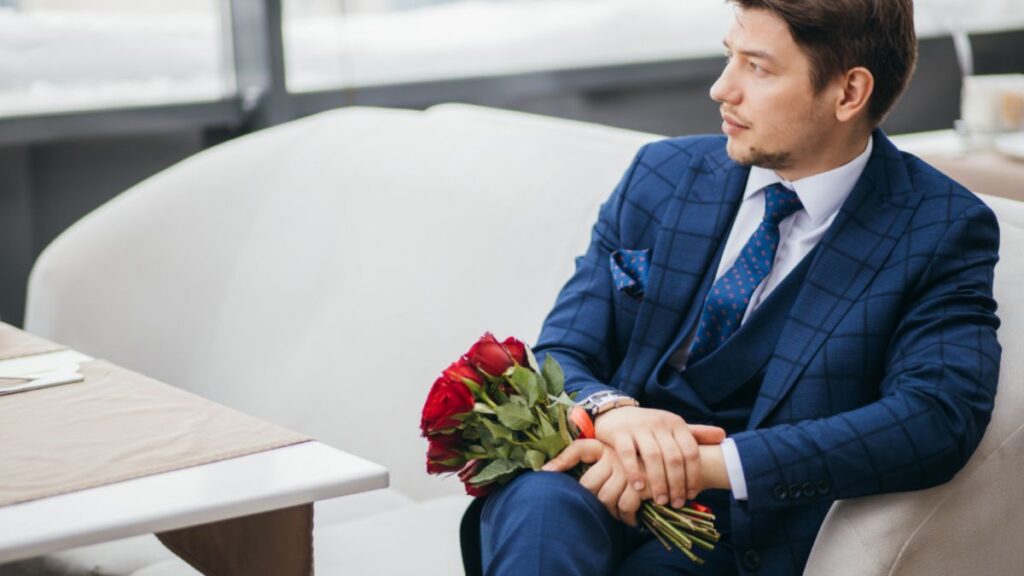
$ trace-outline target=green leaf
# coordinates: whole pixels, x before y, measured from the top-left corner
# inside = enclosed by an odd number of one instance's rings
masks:
[[[554,433],[543,437],[539,440],[531,444],[535,449],[546,454],[549,459],[554,458],[564,450],[568,445],[559,433],[555,432]]]
[[[471,483],[477,485],[495,480],[499,477],[523,468],[523,464],[505,459],[500,459],[491,462],[482,469],[472,478]]]
[[[557,433],[547,410],[539,406],[535,408],[536,415],[540,425],[540,435],[544,436]]]
[[[529,406],[535,405],[543,395],[543,391],[538,384],[537,377],[535,373],[523,367],[516,366],[511,373],[511,380],[513,385],[518,392],[526,397]]]
[[[499,420],[503,425],[512,430],[525,430],[536,424],[536,422],[529,408],[515,401],[520,398],[513,398],[513,401],[506,405],[498,406],[496,410]]]
[[[508,396],[504,393],[499,385],[492,385],[488,387],[490,396],[496,404],[500,405],[507,404],[510,400]]]
[[[547,393],[548,388],[548,384],[543,375],[539,372],[535,372],[534,375],[536,379],[538,387],[540,391],[541,401],[544,402],[550,397]]]
[[[497,413],[491,408],[487,405],[483,403],[477,402],[474,406],[474,412],[479,413],[493,415]]]
[[[560,409],[558,413],[558,432],[565,444],[567,446],[572,443],[572,437],[569,431],[567,421],[567,414],[565,410]]]
[[[547,383],[547,393],[553,396],[558,396],[562,394],[564,390],[564,372],[556,360],[549,354],[546,358],[543,367],[541,371]]]
[[[475,398],[479,398],[483,392],[481,386],[474,381],[468,378],[464,377],[460,377],[460,380],[470,389],[473,394]]]
[[[511,445],[502,443],[495,448],[495,453],[499,459],[506,459],[506,460],[511,458]]]
[[[480,445],[472,444],[467,447],[466,454],[470,459],[473,459],[488,455],[484,447]]]
[[[537,373],[541,372],[535,356],[532,350],[528,345],[525,348],[529,368],[533,371]]]
[[[540,470],[542,466],[546,463],[547,459],[544,453],[536,450],[528,450],[525,454],[525,464],[535,471]]]
[[[507,428],[486,418],[482,418],[481,421],[490,434],[491,438],[496,441],[499,440],[512,441],[512,432]]]

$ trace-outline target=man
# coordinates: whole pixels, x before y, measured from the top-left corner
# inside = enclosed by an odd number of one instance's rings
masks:
[[[582,461],[592,465],[579,481],[563,473],[526,473],[484,501],[480,525],[486,574],[801,574],[819,528],[833,500],[923,488],[946,482],[964,465],[982,437],[992,410],[1000,354],[991,288],[998,247],[998,228],[992,212],[971,193],[912,156],[901,154],[877,127],[909,82],[916,56],[911,0],[735,0],[735,19],[724,41],[728,62],[710,95],[720,105],[725,137],[686,137],[657,142],[643,148],[600,213],[590,246],[546,321],[535,352],[557,358],[567,374],[567,384],[595,417],[597,440],[577,441],[546,468],[561,472]],[[723,539],[699,567],[636,527],[636,510],[645,498],[677,506],[694,497],[714,510]]]

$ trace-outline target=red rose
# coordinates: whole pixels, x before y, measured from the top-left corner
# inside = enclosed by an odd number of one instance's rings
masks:
[[[460,450],[462,439],[459,434],[441,434],[429,437],[429,443],[427,453],[427,473],[436,474],[459,471],[463,468],[466,462],[464,456]]]
[[[491,484],[480,486],[475,486],[468,483],[464,485],[466,493],[471,496],[476,497],[480,497],[488,495],[493,489],[495,485]]]
[[[518,362],[521,365],[526,363],[525,354],[525,345],[513,338],[506,339],[505,344],[499,343],[491,333],[487,331],[472,347],[466,355],[466,359],[476,368],[492,376],[499,376]]]
[[[451,418],[456,415],[472,412],[475,402],[475,397],[468,387],[460,381],[442,375],[434,383],[427,397],[421,416],[421,429],[424,435],[432,434],[452,429],[460,425],[459,421]]]
[[[483,377],[468,362],[465,358],[460,358],[457,362],[452,364],[449,368],[444,371],[445,376],[453,380],[461,382],[463,378],[468,379],[478,384],[484,384]]]
[[[511,355],[519,366],[528,366],[526,351],[526,347],[524,343],[518,340],[513,337],[509,337],[501,343]]]
[[[478,497],[488,495],[493,489],[495,485],[491,484],[480,486],[473,486],[470,481],[487,463],[480,460],[470,460],[462,469],[458,475],[460,479],[463,483],[467,494],[471,496]]]

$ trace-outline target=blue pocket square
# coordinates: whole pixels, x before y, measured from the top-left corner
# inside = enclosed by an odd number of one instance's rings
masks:
[[[613,252],[610,256],[610,264],[613,280],[617,289],[637,298],[642,298],[647,282],[651,249],[632,250],[622,249]]]

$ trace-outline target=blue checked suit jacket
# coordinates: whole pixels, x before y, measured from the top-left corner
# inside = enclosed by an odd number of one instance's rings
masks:
[[[757,574],[800,574],[820,525],[833,500],[930,487],[948,481],[964,465],[980,441],[990,419],[1001,352],[992,293],[993,269],[998,257],[998,227],[993,213],[974,195],[912,155],[899,152],[880,130],[875,130],[873,152],[860,179],[819,244],[765,373],[747,429],[733,435],[742,461],[749,499],[731,502],[732,538],[738,557],[761,567]],[[701,282],[728,234],[750,171],[728,159],[724,137],[684,137],[648,144],[638,155],[601,211],[589,246],[546,320],[535,351],[540,359],[551,353],[566,371],[568,390],[582,397],[603,389],[615,389],[641,399],[645,383],[664,367],[689,308],[702,305]],[[649,255],[649,271],[623,283],[622,269],[609,263],[613,252]]]

